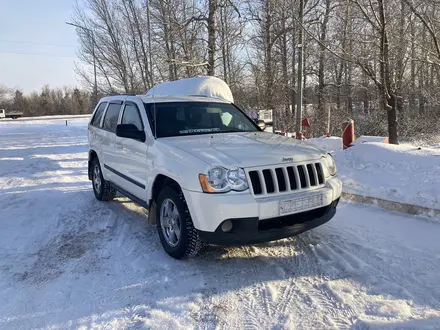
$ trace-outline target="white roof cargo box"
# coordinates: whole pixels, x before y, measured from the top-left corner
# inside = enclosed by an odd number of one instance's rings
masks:
[[[218,78],[210,76],[201,76],[197,77],[189,78],[168,82],[162,83],[150,89],[146,95],[147,97],[166,96],[201,96],[221,99],[233,103],[234,101],[230,88],[224,81]]]

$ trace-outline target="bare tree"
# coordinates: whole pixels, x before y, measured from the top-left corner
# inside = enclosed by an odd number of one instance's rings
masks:
[[[294,126],[295,105],[298,99],[298,87],[303,86],[305,115],[310,116],[316,135],[329,131],[338,135],[341,122],[349,117],[357,121],[358,134],[388,135],[392,143],[399,143],[399,133],[404,140],[420,136],[422,128],[435,135],[440,114],[440,13],[435,3],[428,0],[166,0],[82,0],[85,6],[77,7],[73,18],[75,22],[94,31],[100,93],[119,93],[144,92],[158,82],[205,74],[220,76],[230,85],[239,104],[246,108],[273,109],[277,128],[292,130]],[[84,31],[78,30],[81,47],[79,53],[81,62],[77,64],[77,71],[88,91],[93,85],[91,66],[93,59],[91,36]],[[301,34],[305,61],[304,70],[299,65],[299,45]],[[423,118],[428,116],[434,119],[428,126]],[[300,1],[304,6],[303,14],[298,13]],[[55,93],[54,100],[62,97]]]

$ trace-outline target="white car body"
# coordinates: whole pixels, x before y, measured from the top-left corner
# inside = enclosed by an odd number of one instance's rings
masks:
[[[341,195],[341,182],[336,175],[332,176],[328,173],[325,152],[308,143],[265,132],[246,132],[198,135],[155,138],[144,105],[165,102],[201,102],[232,103],[224,100],[195,96],[181,97],[114,96],[103,98],[99,104],[108,102],[100,123],[102,125],[108,106],[111,102],[117,102],[122,107],[117,121],[120,125],[125,104],[135,104],[141,117],[146,138],[144,142],[120,137],[101,128],[89,124],[89,133],[90,161],[95,154],[100,162],[104,179],[112,183],[117,190],[149,209],[155,202],[155,184],[164,178],[174,180],[179,186],[184,196],[195,228],[208,243],[221,244],[237,244],[264,241],[285,237],[310,229],[307,225],[296,226],[294,231],[285,231],[281,227],[275,235],[267,235],[267,231],[260,237],[241,240],[240,236],[225,240],[215,237],[224,221],[228,220],[253,219],[260,221],[294,215],[296,213],[306,214],[309,210],[335,207]],[[224,193],[212,194],[203,192],[199,176],[215,167],[234,168],[244,168],[250,188],[243,191],[231,191]],[[287,214],[280,214],[282,201],[294,201],[302,201],[310,205],[302,205],[298,213],[293,210]],[[273,192],[268,192],[262,170],[268,170],[273,176]],[[260,177],[261,192],[257,194],[251,183],[250,172]],[[289,176],[294,172],[298,188],[293,190],[289,183]],[[297,172],[301,166],[306,171],[304,188]],[[278,181],[277,172],[283,171],[286,188]],[[313,170],[309,177],[307,169],[310,164]],[[312,202],[315,195],[319,200],[316,205]],[[322,169],[319,179],[317,170],[320,165]],[[335,214],[333,213],[321,223],[328,221]],[[92,178],[91,170],[89,165],[89,177]]]

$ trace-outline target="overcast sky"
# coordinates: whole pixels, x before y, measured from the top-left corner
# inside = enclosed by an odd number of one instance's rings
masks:
[[[74,62],[78,61],[77,56],[78,40],[74,28],[65,24],[71,17],[75,0],[0,0],[0,85],[5,85],[12,88],[18,88],[27,93],[36,90],[47,84],[53,87],[57,87],[66,85],[73,86],[79,86],[74,70]]]

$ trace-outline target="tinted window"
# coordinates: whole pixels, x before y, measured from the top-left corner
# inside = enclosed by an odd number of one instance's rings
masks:
[[[103,115],[104,110],[107,104],[107,102],[102,102],[104,103],[101,103],[96,111],[93,119],[91,125],[99,127],[100,125],[101,120]]]
[[[126,104],[125,107],[122,119],[122,124],[132,124],[136,126],[139,130],[143,130],[143,126],[141,117],[137,107],[136,106],[131,104]]]
[[[171,103],[164,103],[148,104],[149,118],[153,121],[151,126],[156,128],[156,137],[164,137],[186,135],[207,134],[211,134],[235,132],[250,132],[259,131],[258,127],[236,107],[231,104],[203,102],[173,102]]]
[[[103,126],[104,129],[113,132],[115,132],[121,107],[121,105],[112,103],[109,105],[105,115]]]

